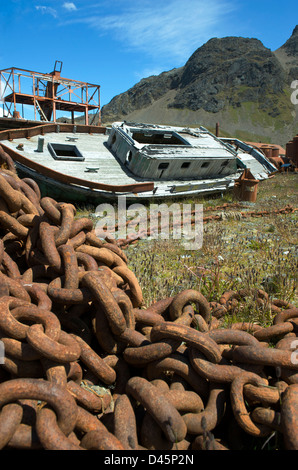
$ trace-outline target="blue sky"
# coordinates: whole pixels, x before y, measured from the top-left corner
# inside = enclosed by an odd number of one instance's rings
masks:
[[[1,34],[0,69],[15,67],[46,73],[52,71],[56,60],[63,61],[62,77],[101,85],[101,105],[108,103],[114,96],[129,89],[142,78],[184,65],[193,52],[211,38],[230,36],[255,37],[261,40],[265,46],[273,50],[281,46],[289,37],[298,21],[297,1],[255,0],[245,1],[239,0],[90,0],[0,0],[0,28]]]

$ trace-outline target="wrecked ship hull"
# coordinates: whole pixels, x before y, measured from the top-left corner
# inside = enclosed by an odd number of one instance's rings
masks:
[[[233,188],[245,165],[235,150],[202,127],[194,129],[138,124],[116,123],[110,128],[52,123],[29,128],[4,131],[0,132],[0,144],[4,152],[11,157],[21,177],[29,177],[35,180],[39,185],[43,196],[48,196],[58,199],[87,204],[96,204],[105,200],[116,201],[118,196],[124,196],[131,201],[180,198],[190,196],[222,193]],[[264,178],[270,174],[271,168],[266,167],[263,172]]]

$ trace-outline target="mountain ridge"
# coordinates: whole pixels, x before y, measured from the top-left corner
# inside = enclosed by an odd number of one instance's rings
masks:
[[[275,52],[267,49],[259,39],[229,36],[222,38],[211,38],[194,52],[186,62],[184,66],[142,79],[127,91],[116,96],[106,105],[102,107],[101,116],[103,124],[121,120],[194,127],[201,125],[215,129],[216,122],[219,122],[221,131],[225,135],[257,141],[263,139],[284,145],[296,134],[298,129],[297,110],[291,101],[291,82],[298,77],[298,26],[296,26],[290,38]]]

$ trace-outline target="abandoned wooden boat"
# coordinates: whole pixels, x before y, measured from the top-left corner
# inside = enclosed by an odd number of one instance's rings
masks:
[[[0,132],[0,147],[12,158],[20,176],[33,178],[39,185],[43,196],[50,196],[60,200],[88,204],[96,204],[105,200],[116,201],[118,196],[125,195],[127,199],[132,201],[175,198],[224,192],[233,187],[236,180],[245,168],[250,168],[254,177],[260,180],[265,178],[277,169],[260,153],[257,157],[250,148],[238,148],[216,137],[203,127],[194,128],[173,127],[157,125],[116,122],[110,128],[99,126],[68,124],[55,122],[19,129],[8,129]]]

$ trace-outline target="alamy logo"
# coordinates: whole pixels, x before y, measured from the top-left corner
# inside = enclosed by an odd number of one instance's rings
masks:
[[[5,347],[3,341],[0,340],[0,364],[4,364],[5,356]]]
[[[291,88],[296,89],[292,92],[291,96],[291,100],[292,104],[297,105],[298,103],[298,80],[294,80],[291,84]]]
[[[291,353],[291,362],[294,364],[298,364],[298,349],[297,349]],[[298,348],[298,340],[294,340],[291,344],[291,348]]]
[[[196,250],[202,248],[203,234],[203,204],[195,204],[193,209],[191,204],[182,204],[174,203],[168,206],[167,204],[150,204],[149,209],[141,204],[131,204],[127,209],[125,196],[119,196],[118,201],[117,214],[113,205],[106,203],[101,204],[97,206],[95,214],[98,219],[95,227],[95,231],[98,236],[102,236],[104,230],[108,235],[117,239],[136,238],[143,239],[147,238],[154,239],[168,239],[181,240],[186,250]]]

